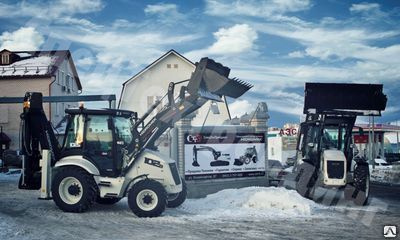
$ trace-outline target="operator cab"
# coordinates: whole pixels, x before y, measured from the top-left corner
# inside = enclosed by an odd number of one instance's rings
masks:
[[[323,115],[308,115],[307,121],[301,124],[300,133],[297,149],[297,156],[298,162],[306,162],[317,168],[327,169],[325,170],[326,175],[324,178],[325,183],[332,183],[332,185],[340,185],[345,184],[345,177],[346,169],[350,169],[353,156],[353,152],[351,148],[352,138],[352,130],[355,122],[356,116],[348,115],[349,116],[321,114]],[[343,182],[339,181],[340,178]]]
[[[67,124],[61,151],[61,158],[74,155],[80,155],[94,164],[99,170],[102,176],[114,177],[120,175],[121,171],[129,159],[125,159],[134,148],[133,144],[134,140],[138,138],[138,134],[135,130],[134,125],[137,120],[137,113],[123,110],[111,109],[94,110],[90,109],[78,108],[80,109],[67,109]]]

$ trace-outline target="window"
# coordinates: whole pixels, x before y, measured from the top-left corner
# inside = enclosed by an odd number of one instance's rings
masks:
[[[66,74],[65,85],[68,91],[70,88],[70,77],[71,76],[67,75]]]
[[[171,64],[167,64],[167,68],[171,68]]]
[[[2,57],[2,64],[9,64],[9,54],[3,54]]]
[[[105,152],[111,151],[112,145],[112,132],[109,128],[108,125],[108,121],[109,117],[108,116],[94,115],[93,116],[89,116],[89,120],[87,122],[86,145],[87,144],[86,148],[89,149],[96,149]]]
[[[63,87],[65,81],[64,78],[65,80],[65,75],[63,71],[61,71],[61,76],[60,83]]]
[[[75,115],[72,120],[70,125],[66,132],[66,137],[65,146],[64,144],[65,149],[78,148],[82,146],[83,141],[84,123],[83,119],[83,115]]]
[[[157,107],[157,111],[161,111],[162,107],[162,106],[161,102]],[[156,96],[156,100],[159,101],[161,101],[162,97],[160,96]]]
[[[178,69],[176,68],[178,68],[178,64],[174,64],[174,68]]]
[[[154,103],[154,96],[147,96],[147,109],[151,109],[150,108]]]

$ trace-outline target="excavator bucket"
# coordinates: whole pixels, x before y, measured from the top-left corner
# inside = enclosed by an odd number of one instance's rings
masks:
[[[338,83],[305,83],[305,93],[304,114],[313,112],[320,114],[334,112],[345,112],[357,115],[372,116],[380,116],[382,111],[386,109],[387,98],[383,91],[383,84],[360,84]]]
[[[238,98],[250,89],[252,85],[243,81],[239,80],[235,78],[229,78],[230,69],[215,61],[211,59],[207,58],[202,58],[200,62],[196,63],[196,68],[192,75],[190,80],[187,86],[188,92],[192,95],[197,95],[203,98],[212,100],[221,101],[221,96],[228,96],[234,98]]]

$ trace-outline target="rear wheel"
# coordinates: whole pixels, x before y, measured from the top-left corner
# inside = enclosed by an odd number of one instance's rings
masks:
[[[131,209],[133,213],[139,217],[156,217],[160,216],[165,209],[167,204],[167,195],[165,190],[163,186],[158,182],[150,179],[145,179],[147,180],[142,180],[134,184],[132,188],[129,190],[128,197],[128,204]]]
[[[368,201],[369,195],[369,189],[370,181],[369,168],[367,164],[363,165],[357,165],[355,169],[354,170],[354,186],[355,190],[352,196],[353,198],[354,203],[358,205],[366,205]]]
[[[176,194],[168,196],[168,201],[167,206],[170,208],[175,208],[179,206],[186,200],[187,194],[187,189],[185,180],[181,178],[182,186],[182,191]]]
[[[60,169],[58,173],[55,176],[52,185],[52,193],[53,199],[57,206],[62,210],[66,212],[83,212],[87,210],[92,206],[96,199],[98,192],[96,183],[93,178],[89,173],[82,169],[77,167],[65,167]]]
[[[104,205],[112,205],[120,201],[122,199],[120,198],[104,198],[98,197],[96,200],[97,203]]]

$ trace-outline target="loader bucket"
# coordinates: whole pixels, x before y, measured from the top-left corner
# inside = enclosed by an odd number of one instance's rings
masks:
[[[250,89],[252,85],[243,81],[239,80],[235,78],[228,78],[230,72],[229,68],[222,65],[209,58],[202,58],[200,62],[196,63],[196,68],[192,75],[190,80],[187,86],[188,92],[192,95],[198,95],[203,98],[212,100],[221,101],[221,96],[228,96],[234,98],[238,98]]]
[[[311,113],[312,111],[318,114],[328,113],[334,111],[348,112],[356,115],[373,116],[380,116],[382,111],[386,109],[387,98],[383,91],[383,84],[359,84],[337,83],[305,83],[305,92],[304,113]]]

